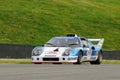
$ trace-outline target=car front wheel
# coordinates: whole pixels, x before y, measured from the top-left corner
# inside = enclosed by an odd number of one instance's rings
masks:
[[[81,51],[78,55],[77,63],[75,64],[82,64],[82,58],[83,56]]]

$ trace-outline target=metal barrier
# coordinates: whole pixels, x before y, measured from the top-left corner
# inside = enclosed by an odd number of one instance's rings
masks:
[[[110,60],[120,60],[120,50],[104,50],[103,53],[103,59]]]
[[[29,45],[25,45],[11,44],[0,44],[0,58],[13,58],[17,59],[18,58],[31,58],[31,52],[34,47],[35,46]],[[103,53],[103,59],[110,60],[120,60],[120,50],[115,50],[111,51],[109,50],[104,50]]]
[[[0,58],[30,58],[31,56],[31,52],[34,47],[35,46],[29,45],[25,45],[11,44],[13,45],[9,44],[0,44]]]

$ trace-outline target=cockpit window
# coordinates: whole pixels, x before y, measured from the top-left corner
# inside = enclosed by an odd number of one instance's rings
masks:
[[[55,37],[51,39],[45,44],[45,47],[79,47],[80,45],[78,38],[74,37]]]
[[[82,38],[81,37],[81,41],[83,45],[83,47],[89,47],[88,41],[86,39]]]

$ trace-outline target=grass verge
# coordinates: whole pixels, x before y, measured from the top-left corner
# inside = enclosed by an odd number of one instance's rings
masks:
[[[31,64],[31,59],[0,59],[0,64]]]
[[[103,60],[102,64],[120,64],[120,60]]]
[[[0,64],[32,64],[31,61],[31,59],[0,59]],[[120,60],[103,60],[102,64],[120,64]],[[83,64],[84,64],[84,63],[83,62]],[[85,62],[85,64],[86,64],[86,63]]]

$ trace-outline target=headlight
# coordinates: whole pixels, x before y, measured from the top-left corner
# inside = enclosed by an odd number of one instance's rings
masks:
[[[68,55],[73,53],[73,50],[70,49],[66,49],[63,55],[64,56],[70,56]]]
[[[34,50],[33,48],[32,55],[34,56],[38,56],[42,54],[43,50],[44,49],[35,48]]]

